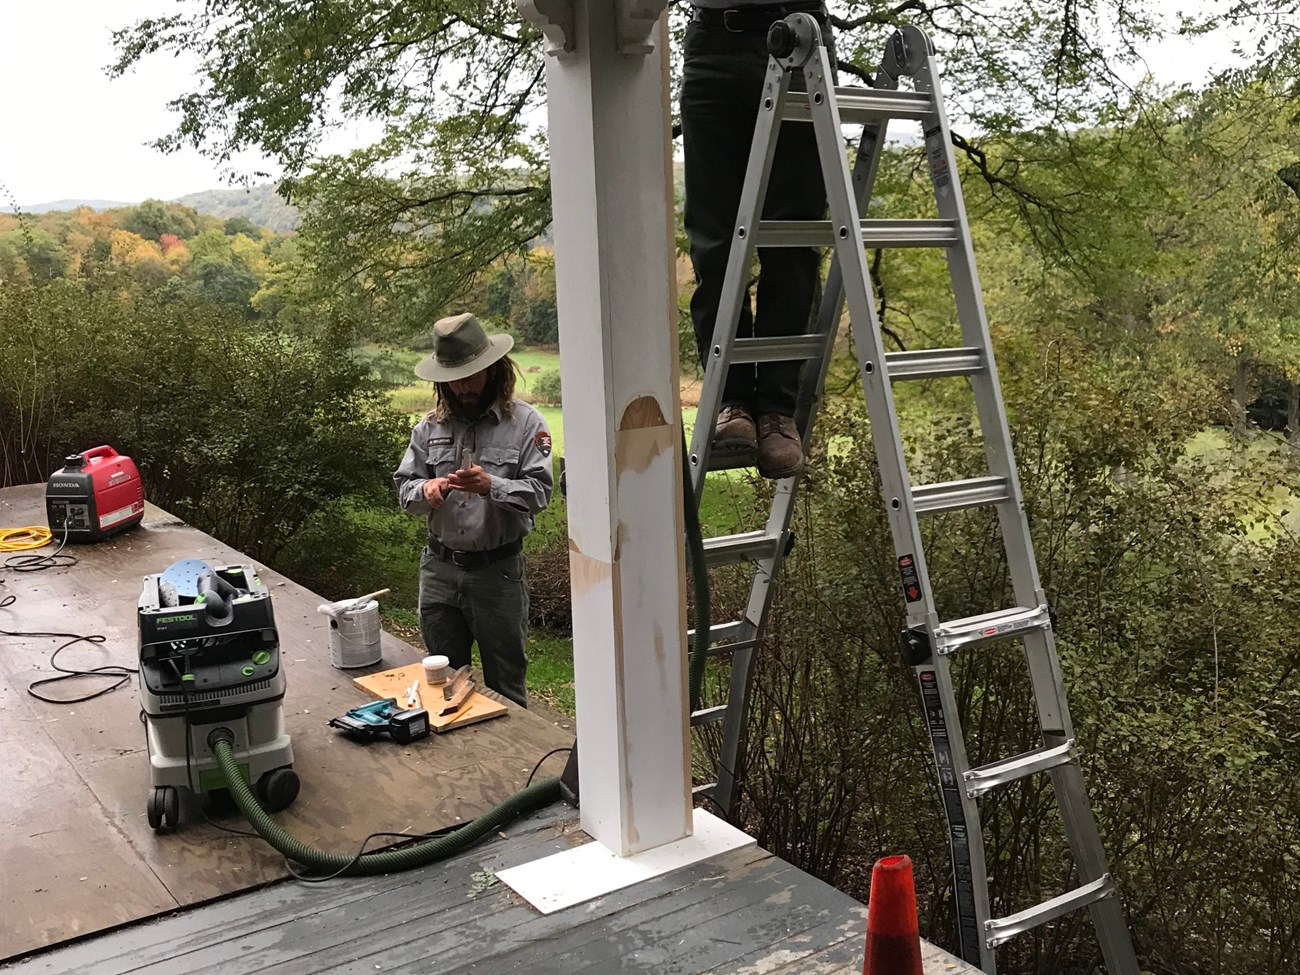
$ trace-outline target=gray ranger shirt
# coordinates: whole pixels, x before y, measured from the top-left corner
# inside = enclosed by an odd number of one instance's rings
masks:
[[[427,416],[415,426],[406,453],[393,478],[402,507],[411,515],[427,514],[429,538],[457,551],[486,551],[521,539],[532,529],[534,516],[548,505],[553,489],[550,431],[542,415],[529,404],[514,401],[509,416],[504,416],[496,405],[472,423],[456,417],[442,423]],[[461,450],[472,450],[475,460],[493,479],[488,495],[477,495],[462,491],[449,491],[441,508],[434,511],[423,496],[424,481],[448,475],[461,467]]]
[[[744,7],[767,6],[775,6],[789,4],[792,0],[692,0],[692,6],[710,9],[732,9]]]

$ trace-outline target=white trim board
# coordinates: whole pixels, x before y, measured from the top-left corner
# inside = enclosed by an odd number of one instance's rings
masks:
[[[694,831],[692,835],[627,857],[620,857],[599,842],[593,842],[499,872],[496,876],[543,914],[549,914],[735,849],[756,844],[753,838],[706,811],[696,808],[693,815]]]

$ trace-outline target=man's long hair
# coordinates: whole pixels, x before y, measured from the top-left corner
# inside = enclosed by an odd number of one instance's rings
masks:
[[[508,355],[487,367],[487,380],[481,402],[495,405],[503,418],[511,416],[517,374],[521,373],[519,367]],[[444,422],[454,417],[470,419],[447,383],[437,382],[434,386],[434,409],[427,415],[435,421]]]

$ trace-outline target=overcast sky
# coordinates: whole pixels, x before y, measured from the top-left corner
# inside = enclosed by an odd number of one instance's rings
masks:
[[[10,197],[22,206],[72,198],[136,202],[148,197],[170,198],[223,185],[215,165],[190,149],[165,156],[145,144],[174,128],[174,116],[165,108],[168,100],[192,89],[193,63],[159,54],[146,59],[130,76],[110,82],[103,69],[113,58],[110,32],[142,17],[176,11],[175,0],[0,0],[0,208],[9,209]],[[1169,84],[1201,82],[1229,56],[1225,40],[1212,38],[1194,42],[1169,40],[1147,53],[1148,64],[1157,80]]]

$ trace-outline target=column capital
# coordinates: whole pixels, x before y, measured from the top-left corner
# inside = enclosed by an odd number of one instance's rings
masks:
[[[617,41],[620,54],[647,54],[654,50],[654,35],[656,25],[667,5],[667,0],[616,0],[618,13],[617,30]]]
[[[515,0],[518,8],[525,19],[538,27],[545,37],[547,54],[558,56],[573,52],[576,46],[574,0]]]
[[[576,41],[574,0],[515,0],[523,17],[541,30],[546,40],[546,52],[557,57],[576,51]],[[615,0],[617,12],[616,41],[619,52],[628,55],[645,55],[654,50],[655,27],[667,6],[667,0]]]

